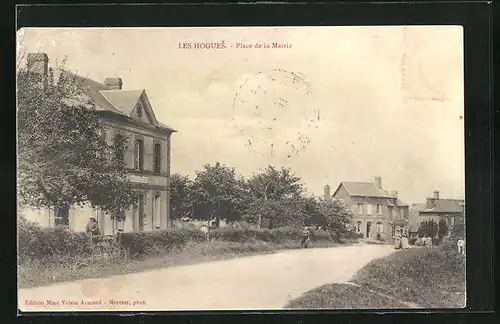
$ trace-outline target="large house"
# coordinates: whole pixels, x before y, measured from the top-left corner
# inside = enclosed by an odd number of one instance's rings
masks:
[[[440,198],[439,191],[435,189],[433,197],[427,198],[425,203],[417,204],[413,204],[410,209],[410,233],[417,233],[421,223],[431,219],[438,223],[443,219],[448,226],[453,226],[459,223],[464,223],[465,213],[465,200],[461,199],[446,199]]]
[[[157,229],[164,229],[170,227],[170,195],[169,191],[171,136],[176,131],[158,121],[144,89],[134,90],[124,90],[122,79],[117,77],[107,78],[102,83],[65,71],[59,71],[59,77],[70,76],[77,79],[81,84],[87,95],[95,104],[97,113],[106,130],[106,137],[111,143],[116,135],[126,138],[127,142],[124,157],[130,186],[137,192],[138,204],[130,207],[126,213],[124,221],[112,220],[110,216],[88,206],[82,207],[72,207],[68,210],[28,210],[22,211],[26,218],[38,222],[43,226],[67,225],[75,231],[83,231],[90,217],[95,217],[98,221],[101,232],[105,234],[113,234],[117,231],[149,231]],[[29,53],[27,59],[27,67],[30,72],[40,74],[42,82],[41,86],[46,87],[54,71],[48,66],[49,58],[45,53]],[[67,219],[70,224],[64,224]]]
[[[388,192],[382,188],[382,177],[375,177],[373,182],[342,182],[335,191],[332,198],[341,200],[351,209],[353,225],[356,232],[361,234],[366,238],[380,238],[385,240],[389,240],[395,237],[397,233],[402,233],[408,230],[409,205],[401,201],[398,197],[398,191]]]

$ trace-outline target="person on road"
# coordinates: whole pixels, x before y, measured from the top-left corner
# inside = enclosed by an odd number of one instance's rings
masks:
[[[310,241],[311,235],[311,231],[309,227],[307,226],[303,228],[302,235],[301,246],[307,247],[307,243]]]

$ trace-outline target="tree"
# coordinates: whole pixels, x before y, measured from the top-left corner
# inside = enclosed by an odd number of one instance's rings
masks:
[[[441,239],[447,235],[448,233],[448,226],[444,218],[439,221],[438,228],[438,237]]]
[[[344,203],[339,200],[335,199],[321,199],[319,203],[318,210],[319,220],[318,225],[325,227],[329,231],[333,232],[339,235],[347,233],[349,226],[351,222],[351,211]]]
[[[438,223],[437,223],[432,219],[431,219],[421,222],[418,232],[418,236],[422,237],[426,237],[427,236],[433,238],[438,234]]]
[[[206,219],[214,217],[221,219],[225,218],[231,221],[240,219],[244,206],[246,194],[246,187],[243,178],[237,175],[235,169],[221,164],[218,162],[214,165],[205,164],[201,171],[197,171],[192,187],[193,212],[195,218],[202,219]]]
[[[295,176],[290,169],[283,168],[279,169],[269,165],[266,169],[250,178],[247,183],[249,189],[250,199],[252,208],[248,212],[247,217],[251,219],[257,220],[258,226],[262,228],[262,218],[265,214],[270,220],[274,219],[281,222],[277,217],[287,215],[289,218],[295,216],[303,219],[303,214],[299,211],[299,204],[295,201],[301,198],[303,191],[303,186],[300,178]],[[264,209],[258,206],[273,206],[275,207]],[[278,208],[279,202],[286,204]]]
[[[193,199],[193,183],[188,176],[183,176],[179,174],[172,174],[170,180],[170,196],[172,212],[172,219],[179,219],[186,216],[193,216]]]
[[[117,218],[123,217],[125,212],[136,199],[126,181],[126,173],[122,153],[125,148],[125,139],[118,136],[110,143],[106,140],[105,131],[92,101],[87,95],[85,87],[76,76],[64,71],[56,82],[50,83],[44,88],[38,75],[21,68],[17,73],[18,86],[17,95],[18,146],[17,150],[18,164],[18,196],[20,205],[37,208],[52,207],[63,217],[62,224],[68,224],[68,208],[74,204],[83,205],[86,201]]]

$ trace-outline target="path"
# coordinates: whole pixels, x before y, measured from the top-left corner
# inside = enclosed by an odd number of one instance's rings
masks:
[[[394,250],[393,246],[358,244],[352,246],[284,251],[268,255],[260,255],[194,265],[175,267],[97,279],[88,279],[44,287],[19,290],[19,308],[24,311],[77,311],[132,310],[136,311],[214,309],[220,310],[237,309],[280,309],[290,300],[313,288],[329,283],[338,283],[347,282],[361,268],[372,260],[391,254]],[[102,303],[102,305],[82,305],[82,300],[91,303]],[[120,304],[110,305],[112,299]],[[54,301],[53,305],[48,305],[48,299]],[[31,305],[42,302],[44,305]],[[78,305],[66,305],[71,302]]]

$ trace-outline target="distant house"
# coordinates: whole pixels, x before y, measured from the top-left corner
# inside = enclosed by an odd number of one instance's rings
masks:
[[[393,191],[390,193],[382,188],[382,181],[381,177],[375,177],[373,182],[342,182],[335,191],[332,197],[343,201],[351,210],[353,215],[352,219],[355,230],[366,238],[377,238],[379,233],[382,239],[392,239],[398,232],[401,233],[407,230],[409,213],[409,205],[405,203],[398,198],[398,191]]]
[[[426,203],[417,204],[413,204],[410,209],[410,227],[409,229],[411,233],[417,233],[421,223],[431,219],[438,223],[442,220],[444,220],[448,226],[453,226],[456,224],[464,222],[465,214],[465,201],[462,199],[444,199],[440,198],[438,190],[435,190],[433,197],[427,198]]]
[[[123,156],[128,174],[128,182],[137,194],[138,204],[130,207],[126,213],[124,221],[116,221],[100,210],[94,209],[87,205],[83,208],[74,206],[67,210],[26,210],[22,212],[27,219],[38,222],[43,226],[50,226],[65,225],[76,231],[83,231],[90,217],[96,217],[102,234],[113,234],[118,230],[126,232],[135,231],[149,231],[159,229],[164,229],[170,226],[170,196],[169,189],[170,181],[171,135],[176,131],[158,121],[144,89],[132,90],[122,90],[123,81],[120,77],[106,78],[103,83],[78,75],[66,71],[58,70],[59,78],[74,78],[80,82],[84,91],[93,102],[102,124],[106,131],[106,138],[111,142],[116,137],[122,137],[128,141]],[[41,82],[40,86],[47,87],[54,72],[48,65],[49,59],[46,53],[29,53],[27,57],[28,61],[28,71],[40,75]]]

